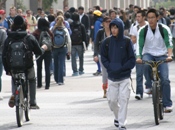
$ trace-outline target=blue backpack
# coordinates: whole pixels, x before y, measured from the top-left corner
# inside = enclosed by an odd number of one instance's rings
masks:
[[[63,47],[66,43],[66,33],[64,29],[65,28],[57,28],[53,31],[54,37],[54,41],[53,39],[54,45],[55,48],[59,48]]]

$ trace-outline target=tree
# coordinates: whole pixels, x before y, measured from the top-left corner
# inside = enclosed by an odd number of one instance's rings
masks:
[[[63,8],[67,7],[68,5],[68,0],[63,0]]]
[[[16,0],[15,3],[16,1],[15,5],[17,9],[22,9],[24,12],[26,10],[26,6],[23,4],[23,0]]]
[[[42,0],[42,5],[44,10],[48,10],[52,5],[54,1],[56,4],[58,0]]]
[[[0,9],[5,9],[5,5],[7,0],[0,0]]]

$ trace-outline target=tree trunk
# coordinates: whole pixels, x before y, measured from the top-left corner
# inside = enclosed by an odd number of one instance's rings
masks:
[[[0,3],[0,9],[5,9],[5,5],[7,0],[1,0]]]
[[[38,7],[42,8],[42,0],[38,0]]]

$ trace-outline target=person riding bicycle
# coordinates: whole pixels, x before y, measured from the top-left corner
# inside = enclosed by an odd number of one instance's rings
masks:
[[[23,18],[20,16],[16,16],[14,20],[14,22],[11,27],[11,31],[6,35],[8,35],[6,40],[5,41],[3,50],[2,55],[2,59],[4,67],[5,70],[7,75],[12,75],[13,72],[10,67],[7,61],[8,53],[9,53],[8,50],[9,44],[12,40],[16,40],[23,39],[25,36],[26,38],[26,43],[32,55],[33,53],[41,56],[48,47],[45,44],[40,47],[37,41],[33,35],[27,34],[26,28],[27,30],[27,25]],[[39,108],[36,103],[36,82],[34,69],[33,56],[31,57],[33,58],[28,59],[27,77],[29,81],[30,95],[30,108],[33,109],[39,109]],[[14,98],[15,88],[13,81],[12,83],[12,96],[10,97],[9,104],[10,107],[14,107],[15,103],[14,101],[15,97]]]
[[[141,28],[140,29],[138,33],[137,42],[138,44],[136,52],[137,56],[137,60],[135,60],[139,63],[142,63],[142,60],[149,61],[149,60],[156,61],[167,59],[165,60],[170,61],[173,59],[171,58],[173,45],[172,42],[172,35],[170,30],[169,27],[163,24],[158,24],[158,17],[159,15],[156,9],[149,9],[147,13],[147,19],[149,24],[148,25]],[[161,82],[163,99],[163,105],[165,109],[164,111],[167,112],[171,112],[173,108],[173,106],[171,98],[171,90],[169,76],[169,71],[168,64],[164,63],[159,66],[159,70],[160,72],[159,74]],[[152,71],[150,66],[146,64],[144,64],[144,74],[147,82],[145,83],[146,87],[146,88],[149,92],[151,95],[151,91],[152,83],[151,85],[152,75]]]

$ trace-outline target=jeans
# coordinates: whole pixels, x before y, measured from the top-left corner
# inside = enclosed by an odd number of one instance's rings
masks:
[[[56,83],[64,83],[64,78],[63,80],[65,69],[64,70],[65,66],[65,58],[67,50],[67,48],[65,47],[61,47],[63,48],[54,48],[53,50],[54,64],[54,78]]]
[[[2,56],[0,54],[0,93],[2,89],[2,78],[1,80],[3,69]]]
[[[44,59],[45,73],[45,83],[46,81],[45,87],[48,88],[50,87],[50,69],[51,57],[52,59],[51,55],[51,51],[47,51],[42,55],[41,56],[36,62],[37,62],[37,86],[41,87],[42,85],[42,63]]]
[[[144,65],[142,64],[137,64],[136,62],[136,94],[140,94],[141,97],[143,97],[143,73]]]
[[[164,107],[168,106],[172,106],[171,94],[171,90],[169,76],[169,70],[168,65],[167,63],[163,63],[158,66],[158,71],[160,71],[159,75],[160,77],[162,90],[163,100],[163,105]],[[147,81],[148,81],[146,85],[148,87],[152,87],[152,84],[150,84],[152,79],[152,70],[150,66],[146,64],[144,64],[144,72],[146,80]],[[166,55],[160,56],[153,56],[149,54],[144,54],[142,59],[145,60],[151,60],[156,61],[163,60],[168,57]]]
[[[73,73],[74,73],[78,72],[77,67],[76,59],[76,55],[78,52],[79,62],[79,71],[83,72],[84,70],[83,66],[84,62],[84,50],[82,45],[74,45],[72,46],[71,55],[71,61]]]

